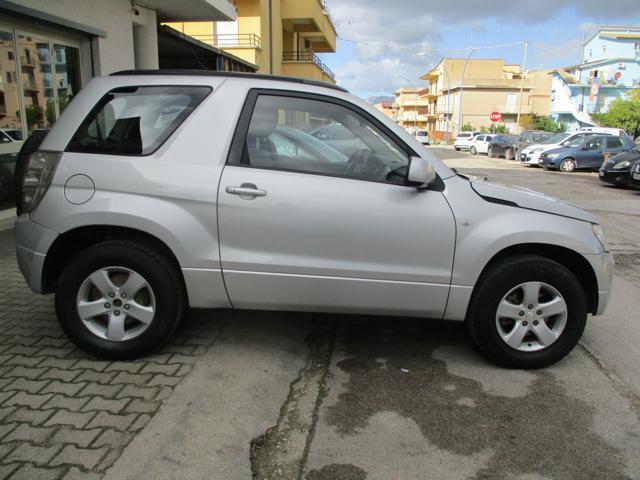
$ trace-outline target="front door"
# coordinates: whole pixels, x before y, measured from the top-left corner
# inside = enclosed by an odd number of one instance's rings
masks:
[[[604,137],[594,137],[585,143],[583,149],[577,159],[577,167],[583,169],[598,168],[602,164],[604,156],[603,157],[604,141]]]
[[[441,318],[446,305],[454,253],[455,227],[452,213],[442,193],[436,189],[421,191],[407,185],[405,179],[410,155],[415,154],[368,114],[329,97],[280,93],[276,90],[251,94],[246,107],[253,114],[245,133],[240,131],[234,141],[243,143],[233,149],[222,175],[218,198],[220,252],[225,283],[233,306],[240,308],[280,309],[314,311],[401,314]],[[348,157],[310,134],[322,124],[348,129],[362,146]],[[296,144],[295,148],[284,148],[283,137]]]

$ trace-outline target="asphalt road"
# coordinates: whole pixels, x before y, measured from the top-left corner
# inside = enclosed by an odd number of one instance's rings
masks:
[[[555,174],[497,159],[489,159],[432,147],[431,151],[462,172],[550,193],[591,210],[600,217],[618,257],[613,299],[607,314],[590,320],[583,341],[567,358],[552,367],[535,371],[505,370],[489,364],[475,350],[462,324],[385,317],[215,311],[192,312],[188,320],[190,332],[207,327],[207,347],[193,357],[193,368],[180,379],[142,430],[134,432],[106,474],[106,479],[305,479],[309,480],[376,479],[503,479],[526,480],[559,479],[640,479],[640,328],[637,324],[640,303],[640,195],[634,191],[603,187],[594,173]],[[0,253],[11,256],[10,237],[0,237]],[[105,473],[97,467],[73,471],[86,476]],[[122,361],[115,368],[129,368]]]

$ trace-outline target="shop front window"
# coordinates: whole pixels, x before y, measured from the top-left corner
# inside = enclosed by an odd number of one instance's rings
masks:
[[[72,98],[77,94],[81,87],[80,80],[80,66],[79,49],[64,45],[54,44],[55,69],[56,73],[56,85],[58,100],[58,109],[60,113],[64,110]]]
[[[45,36],[17,32],[9,28],[0,28],[0,211],[14,207],[14,193],[13,180],[16,158],[26,136],[38,129],[49,129],[69,103],[81,88],[80,71],[80,54],[78,48],[58,43]]]
[[[56,116],[55,100],[53,92],[52,79],[52,68],[49,51],[49,44],[46,39],[24,35],[18,35],[18,51],[21,56],[21,79],[23,87],[24,106],[27,128],[30,133],[35,129],[48,129],[55,122]]]
[[[13,34],[9,32],[0,30],[0,211],[13,206],[14,193],[13,188],[13,178],[16,157],[22,145],[23,125],[21,120],[20,101],[17,79],[17,64],[15,60]]]

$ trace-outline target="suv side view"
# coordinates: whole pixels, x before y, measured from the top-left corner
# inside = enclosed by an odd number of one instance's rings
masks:
[[[56,313],[64,331],[79,347],[95,355],[113,359],[133,358],[157,350],[169,339],[186,308],[282,310],[408,316],[465,322],[476,344],[491,361],[510,367],[533,368],[548,365],[570,353],[582,334],[588,314],[602,314],[609,299],[613,264],[602,228],[591,213],[544,195],[466,178],[446,167],[412,136],[366,102],[335,86],[289,78],[220,72],[131,71],[93,80],[79,92],[41,143],[27,141],[32,152],[23,149],[16,235],[17,260],[30,288],[39,293],[55,292]],[[346,142],[338,144],[334,135],[321,133],[327,127],[341,131]]]

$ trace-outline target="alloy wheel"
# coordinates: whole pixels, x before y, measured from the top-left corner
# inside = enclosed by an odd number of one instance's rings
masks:
[[[89,331],[100,338],[106,340],[119,342],[133,339],[142,334],[152,324],[156,310],[155,294],[147,280],[138,273],[128,268],[117,266],[112,266],[99,269],[90,274],[81,284],[77,297],[77,310],[80,318]]]
[[[567,324],[568,312],[567,304],[560,292],[552,286],[542,282],[530,281],[519,285],[510,290],[499,303],[496,313],[496,325],[499,336],[507,345],[516,350],[524,352],[535,352],[548,347],[557,341],[563,332]]]
[[[575,161],[571,159],[566,159],[561,163],[560,168],[563,172],[573,172],[575,169]]]

